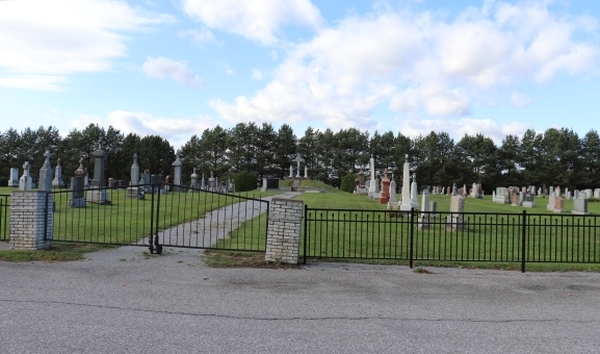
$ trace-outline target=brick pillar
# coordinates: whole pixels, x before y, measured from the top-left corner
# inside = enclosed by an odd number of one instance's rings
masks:
[[[16,250],[37,250],[51,247],[53,225],[53,195],[48,193],[48,204],[46,200],[47,193],[43,191],[33,191],[12,191],[10,199],[10,248]],[[46,233],[46,241],[44,238],[44,233]]]
[[[279,262],[293,264],[297,264],[298,260],[303,212],[303,202],[298,200],[274,198],[270,201],[267,231],[266,256],[266,262]]]

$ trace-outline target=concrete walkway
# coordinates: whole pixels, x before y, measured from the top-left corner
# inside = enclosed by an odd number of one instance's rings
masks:
[[[220,208],[206,214],[205,218],[185,223],[163,230],[158,233],[160,243],[165,247],[169,246],[174,247],[180,246],[191,247],[209,247],[215,244],[218,240],[223,239],[233,230],[237,229],[241,223],[254,218],[267,211],[267,204],[262,202],[253,200],[247,200]],[[296,192],[287,192],[280,195],[262,198],[261,200],[268,202],[274,197],[287,199],[291,199],[300,194]]]

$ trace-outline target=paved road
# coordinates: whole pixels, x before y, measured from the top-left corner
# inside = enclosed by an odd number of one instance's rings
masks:
[[[417,274],[407,267],[336,264],[315,264],[299,269],[275,270],[253,269],[213,269],[202,264],[200,251],[166,247],[162,256],[148,255],[144,247],[125,247],[89,254],[87,260],[50,264],[37,262],[20,264],[0,262],[0,352],[5,353],[402,353],[595,353],[600,350],[600,274],[570,273],[550,274],[454,269],[430,269],[434,274]]]

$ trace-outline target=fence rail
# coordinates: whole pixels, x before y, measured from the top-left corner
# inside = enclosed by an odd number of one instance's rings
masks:
[[[10,218],[10,195],[4,194],[0,194],[0,241],[5,241],[9,240],[10,234],[9,236]]]
[[[510,213],[477,213],[426,212],[414,211],[406,212],[374,210],[326,209],[316,209],[305,207],[303,250],[304,263],[309,258],[395,259],[409,261],[411,268],[414,261],[493,262],[519,263],[523,272],[527,262],[593,263],[600,263],[600,216],[594,215],[550,214]]]

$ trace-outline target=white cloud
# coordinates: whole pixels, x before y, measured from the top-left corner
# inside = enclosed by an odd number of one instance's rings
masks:
[[[333,27],[320,30],[312,40],[291,46],[279,66],[272,71],[272,80],[251,96],[240,96],[230,103],[215,98],[209,104],[227,121],[299,121],[360,122],[363,117],[371,117],[374,108],[386,103],[392,110],[417,116],[455,118],[471,114],[473,105],[501,104],[494,98],[499,90],[514,90],[524,82],[545,83],[551,80],[560,72],[576,75],[596,68],[599,48],[595,41],[585,37],[596,24],[588,17],[562,16],[552,12],[547,1],[532,1],[513,4],[486,0],[482,8],[470,7],[453,19],[430,13],[394,9],[390,6],[363,16],[353,15],[341,20]],[[502,127],[490,127],[481,120],[468,125],[497,132],[502,131]],[[524,105],[531,101],[524,96],[514,96],[509,103]]]
[[[257,41],[265,45],[271,45],[277,42],[277,33],[279,28],[287,24],[293,24],[318,29],[321,25],[323,20],[318,9],[308,0],[222,0],[218,1],[210,0],[183,0],[183,9],[192,18],[203,23],[208,28],[221,30],[233,33],[249,39]]]
[[[111,60],[126,55],[126,38],[125,33],[139,30],[147,25],[167,21],[169,17],[145,13],[122,2],[91,0],[70,1],[66,0],[46,1],[8,1],[0,3],[0,43],[2,43],[2,54],[0,58],[0,74],[4,79],[4,85],[41,90],[59,90],[67,80],[68,76],[75,73],[104,71],[111,69]]]
[[[513,106],[521,108],[529,105],[533,102],[532,101],[528,96],[522,93],[518,92],[512,92],[510,97],[510,101]]]
[[[256,80],[262,80],[263,76],[263,73],[259,70],[255,68],[253,68],[252,71],[252,78]]]
[[[0,86],[24,89],[29,89],[45,91],[62,91],[65,83],[67,82],[67,78],[65,76],[47,75],[25,75],[23,76],[16,76],[0,77]]]
[[[199,77],[190,69],[185,61],[176,61],[169,58],[159,57],[157,58],[148,58],[146,62],[142,65],[142,69],[147,76],[151,78],[167,78],[184,85],[195,88],[201,88],[204,84],[203,80]]]
[[[193,134],[201,134],[205,129],[214,127],[214,119],[204,116],[191,119],[182,119],[167,117],[156,117],[147,113],[118,110],[109,113],[107,117],[107,122],[115,128],[126,134],[131,133],[135,133],[141,136],[152,135],[158,135],[170,141],[176,149],[188,141]]]
[[[189,38],[195,43],[203,47],[207,43],[218,43],[215,37],[211,31],[207,29],[200,30],[186,30],[177,32],[180,38]]]

